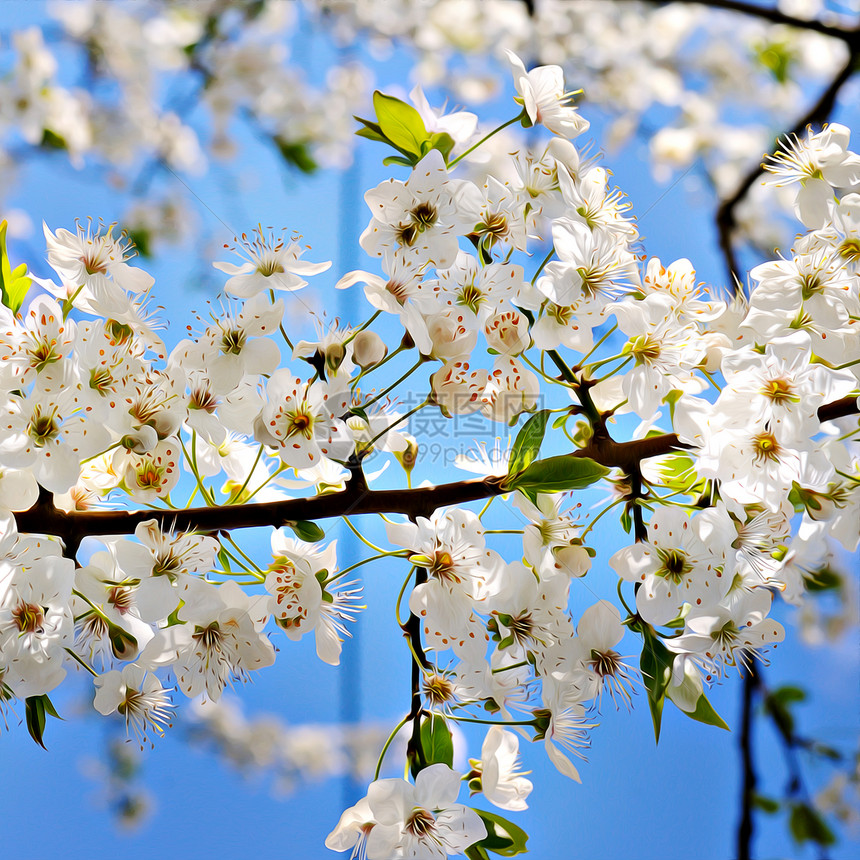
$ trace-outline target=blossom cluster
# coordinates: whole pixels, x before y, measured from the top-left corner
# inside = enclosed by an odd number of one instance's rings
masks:
[[[120,714],[140,741],[163,732],[172,718],[171,682],[187,697],[218,701],[226,687],[274,663],[276,636],[297,640],[313,631],[319,659],[335,665],[361,596],[351,570],[388,557],[409,573],[408,620],[402,622],[421,680],[413,695],[413,737],[451,738],[448,723],[492,717],[480,754],[466,775],[414,742],[407,752],[414,779],[374,779],[364,800],[345,812],[326,844],[371,858],[448,856],[487,838],[494,821],[458,801],[462,781],[502,810],[523,810],[531,786],[519,765],[519,738],[505,726],[527,726],[559,770],[574,780],[605,699],[630,707],[639,688],[704,721],[722,722],[707,702],[705,687],[732,666],[747,671],[786,635],[770,613],[777,596],[798,605],[818,573],[807,547],[831,538],[856,551],[860,500],[857,406],[860,348],[860,164],[841,125],[791,141],[771,165],[776,181],[800,184],[797,209],[806,230],[786,256],[753,268],[749,297],[722,298],[703,289],[691,261],[645,257],[629,205],[603,168],[571,142],[587,128],[556,65],[531,69],[510,54],[519,122],[550,133],[541,151],[509,153],[505,170],[471,180],[468,164],[481,156],[468,125],[388,97],[375,98],[377,140],[406,127],[415,139],[395,144],[409,176],[385,181],[364,195],[370,217],[360,240],[370,269],[340,274],[338,288],[363,285],[371,316],[362,324],[293,343],[284,299],[330,267],[304,258],[301,243],[260,229],[235,241],[242,263],[218,261],[228,307],[167,352],[146,309],[152,282],[111,228],[44,229],[52,278],[33,279],[42,291],[16,303],[4,286],[0,346],[0,506],[0,701],[46,701],[72,665],[93,673],[95,711]],[[476,511],[452,504],[418,510],[422,488],[406,489],[388,506],[387,548],[340,571],[336,547],[313,522],[264,519],[278,499],[344,499],[345,516],[372,495],[369,455],[413,473],[423,444],[406,429],[411,412],[438,409],[445,416],[478,414],[503,432],[518,426],[511,449],[484,465],[481,500],[507,494],[522,525],[504,545]],[[255,510],[262,518],[238,525],[273,525],[270,560],[258,565],[225,526],[194,530],[172,528],[170,518],[198,497],[206,509]],[[599,558],[568,494],[606,477],[614,493],[599,516],[618,506],[633,542]],[[100,544],[76,555],[67,532],[19,534],[15,515],[35,511],[90,525]],[[573,617],[570,586],[597,567],[617,573],[620,604],[600,599]],[[98,509],[126,505],[154,510],[125,533],[98,530]],[[644,422],[626,444],[613,438],[616,417],[628,413]],[[640,667],[622,653],[624,636],[643,639]],[[418,385],[427,395],[405,414],[397,400]]]

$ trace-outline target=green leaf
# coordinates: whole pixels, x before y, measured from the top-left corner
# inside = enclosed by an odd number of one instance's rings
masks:
[[[715,710],[703,693],[698,699],[696,703],[696,708],[691,712],[684,712],[691,718],[702,723],[715,726],[730,731],[729,727],[726,723]]]
[[[46,128],[43,131],[43,135],[40,144],[43,147],[47,149],[64,150],[68,148],[65,139],[60,135],[50,129]]]
[[[25,701],[25,713],[28,730],[31,736],[43,749],[47,749],[43,740],[43,736],[46,723],[46,714],[61,719],[46,693],[41,695],[28,697]]]
[[[560,455],[532,462],[525,470],[513,477],[509,476],[504,483],[508,490],[516,489],[528,493],[551,493],[584,488],[603,478],[609,470],[589,458]]]
[[[517,436],[512,449],[509,464],[508,477],[514,479],[530,465],[538,455],[545,433],[547,422],[550,414],[549,410],[543,409],[531,415],[521,428]]]
[[[474,811],[481,817],[487,829],[487,836],[472,847],[479,847],[486,852],[490,851],[504,857],[511,857],[527,853],[526,844],[528,840],[528,834],[513,823],[496,813],[475,809]],[[482,857],[479,853],[476,857]]]
[[[152,257],[152,248],[151,233],[146,228],[130,229],[125,231],[131,244],[141,257]]]
[[[383,159],[383,166],[389,166],[394,165],[412,167],[416,162],[404,156],[388,156]]]
[[[308,542],[316,542],[325,538],[325,532],[320,526],[313,522],[309,521],[300,520],[298,521],[290,521],[286,523],[301,540]]]
[[[801,844],[808,841],[821,845],[833,845],[836,841],[836,837],[819,812],[809,805],[804,803],[797,803],[792,806],[789,821],[789,829],[795,841]]]
[[[404,153],[415,156],[414,164],[423,156],[422,145],[429,136],[421,116],[415,108],[396,98],[376,90],[373,96],[373,103],[379,127],[385,138]]]
[[[843,754],[838,750],[830,746],[816,741],[804,747],[810,752],[833,761],[843,761]]]
[[[436,149],[440,151],[446,163],[455,143],[454,139],[447,132],[438,132],[432,134],[429,140],[430,145],[427,149]]]
[[[452,768],[454,752],[452,735],[444,718],[438,715],[432,714],[423,721],[421,728],[421,741],[427,766],[438,763],[443,763]]]
[[[795,723],[793,715],[790,710],[792,705],[805,700],[806,694],[803,689],[789,685],[778,688],[767,695],[764,701],[764,710],[771,717],[780,733],[788,741],[792,743]]]
[[[8,227],[7,221],[3,219],[0,223],[0,301],[14,313],[18,312],[31,285],[32,281],[27,275],[27,264],[21,264],[13,270],[8,256],[6,245],[6,235]]]
[[[275,142],[284,160],[289,164],[295,167],[305,174],[310,174],[318,169],[318,165],[310,154],[307,142],[295,141],[288,141],[279,137],[275,137]]]
[[[803,574],[803,579],[806,589],[811,592],[818,592],[830,590],[837,590],[841,588],[843,583],[842,577],[836,571],[826,566],[814,571]]]
[[[465,856],[471,860],[490,860],[489,855],[479,842],[468,847],[465,852]]]
[[[647,693],[655,735],[655,742],[659,743],[663,707],[667,688],[672,676],[672,668],[673,656],[660,639],[656,636],[651,628],[646,626],[643,630],[644,641],[640,661],[640,669]]]
[[[354,119],[363,124],[364,127],[356,131],[356,135],[377,142],[389,143],[378,124],[374,122],[355,116]]]
[[[226,572],[232,572],[231,564],[231,560],[226,550],[222,547],[217,554],[218,559],[222,569]]]
[[[781,805],[775,799],[758,794],[753,794],[752,799],[752,806],[768,814],[773,814],[779,811]]]

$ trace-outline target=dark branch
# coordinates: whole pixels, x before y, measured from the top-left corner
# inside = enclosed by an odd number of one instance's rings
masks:
[[[741,732],[739,740],[742,770],[741,817],[737,832],[737,860],[751,860],[751,854],[753,830],[753,811],[755,795],[757,787],[757,775],[755,769],[752,728],[755,693],[760,689],[759,677],[750,671],[743,676],[743,691],[741,725]]]
[[[736,226],[735,209],[744,198],[754,183],[764,172],[763,162],[755,166],[744,176],[731,196],[721,201],[716,212],[716,222],[720,247],[726,263],[733,291],[741,283],[741,272],[733,246],[733,234]],[[816,102],[786,135],[790,137],[802,135],[809,125],[822,125],[829,117],[833,109],[836,98],[840,90],[856,71],[860,49],[856,38],[848,60]],[[859,29],[854,31],[855,35],[860,34]]]
[[[819,33],[846,42],[853,51],[857,48],[860,37],[860,30],[845,28],[824,23],[815,19],[803,19],[783,13],[778,8],[761,6],[736,0],[671,0],[679,4],[704,6],[709,8],[729,11],[764,20],[771,23]],[[659,0],[648,0],[656,5],[670,5]]]
[[[298,520],[317,520],[345,516],[382,513],[402,513],[411,517],[426,516],[438,508],[481,500],[506,492],[503,478],[490,476],[481,478],[411,489],[371,490],[354,481],[348,482],[345,490],[307,498],[239,505],[168,510],[66,512],[56,508],[49,494],[43,494],[32,508],[15,514],[18,531],[22,533],[51,534],[59,537],[68,545],[77,545],[83,536],[131,534],[140,523],[153,519],[178,531],[198,530],[206,532],[268,526],[279,527]],[[575,451],[572,456],[590,458],[609,468],[618,468],[630,474],[642,460],[687,448],[674,433],[625,442],[603,439]],[[847,397],[819,408],[819,417],[823,421],[858,413],[856,398]]]

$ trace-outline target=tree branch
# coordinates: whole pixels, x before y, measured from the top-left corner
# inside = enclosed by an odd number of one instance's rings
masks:
[[[856,50],[860,39],[860,28],[849,29],[825,23],[815,19],[803,19],[783,13],[778,8],[761,6],[736,0],[668,0],[648,0],[656,5],[670,5],[674,3],[681,5],[697,5],[715,9],[730,11],[751,17],[755,17],[772,23],[819,33],[846,42],[852,50]]]
[[[441,507],[481,500],[507,492],[503,477],[490,476],[413,489],[370,490],[360,481],[349,481],[345,490],[301,499],[290,499],[268,502],[175,510],[103,511],[66,512],[55,507],[50,494],[41,494],[35,505],[26,511],[15,513],[18,532],[55,535],[69,545],[76,545],[85,536],[131,534],[140,523],[153,519],[178,531],[216,532],[220,530],[270,526],[281,527],[292,521],[325,519],[350,515],[385,513],[402,513],[411,517],[424,516]],[[673,432],[638,440],[619,442],[609,439],[596,440],[570,455],[576,457],[587,457],[609,468],[618,468],[630,474],[642,460],[688,448]],[[818,408],[819,420],[826,421],[858,413],[857,398],[847,397]]]
[[[737,832],[737,860],[751,860],[751,853],[753,830],[753,807],[757,784],[753,748],[752,725],[753,719],[754,697],[760,686],[759,677],[750,670],[743,677],[743,691],[741,725],[741,732],[739,740],[742,768],[741,817]]]
[[[735,209],[744,198],[754,183],[764,172],[763,160],[747,173],[730,196],[720,201],[715,217],[720,248],[724,257],[733,291],[741,284],[740,269],[732,242],[733,233],[736,226]],[[835,100],[842,87],[855,73],[860,55],[860,43],[855,39],[848,61],[834,78],[815,103],[787,134],[789,137],[802,135],[809,125],[821,125],[827,120],[834,107]],[[855,35],[860,35],[860,27],[854,31]]]

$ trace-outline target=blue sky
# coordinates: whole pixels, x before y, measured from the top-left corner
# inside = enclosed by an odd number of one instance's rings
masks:
[[[101,784],[88,775],[115,728],[81,712],[91,692],[85,677],[53,697],[65,721],[48,723],[48,753],[33,744],[13,714],[0,738],[0,762],[7,786],[0,814],[5,856],[91,860],[123,858],[231,856],[238,859],[266,856],[328,858],[322,841],[338,819],[345,798],[358,799],[350,781],[303,784],[285,800],[272,797],[265,782],[244,779],[216,756],[187,744],[181,726],[143,754],[141,780],[156,802],[154,812],[140,830],[122,835],[105,807]],[[731,855],[740,793],[736,734],[694,723],[667,704],[660,746],[655,746],[647,704],[640,693],[633,712],[617,711],[607,702],[577,786],[554,771],[539,745],[522,749],[535,786],[528,812],[514,819],[530,834],[533,857],[672,858],[693,855],[702,860],[724,860]],[[355,240],[367,222],[361,193],[384,178],[380,148],[362,144],[351,176],[321,175],[309,178],[287,172],[252,136],[244,133],[238,173],[258,177],[237,189],[229,173],[186,178],[188,196],[200,202],[197,218],[214,239],[208,246],[168,252],[143,265],[156,276],[156,295],[174,326],[171,343],[183,335],[188,316],[213,296],[221,277],[209,267],[219,243],[233,237],[219,222],[241,232],[260,222],[300,230],[313,249],[310,260],[334,259],[334,269],[317,281],[328,287],[319,304],[347,317],[356,312],[349,296],[330,289],[339,274],[363,265]],[[637,142],[607,160],[617,183],[630,197],[648,253],[666,260],[691,257],[702,279],[721,283],[724,276],[695,172],[668,189],[651,181],[644,144]],[[409,660],[393,622],[393,605],[402,572],[380,564],[365,579],[368,609],[345,648],[344,663],[360,679],[361,699],[347,708],[354,718],[395,723],[408,707]],[[857,741],[860,667],[856,638],[834,647],[802,648],[789,630],[789,640],[772,653],[767,683],[797,683],[810,690],[810,702],[797,709],[802,732],[847,749]],[[290,722],[335,722],[342,711],[342,673],[317,661],[309,641],[296,645],[281,637],[278,664],[236,692],[250,714],[274,711]],[[26,162],[6,203],[27,210],[34,223],[70,227],[75,218],[100,217],[109,222],[119,216],[125,201],[103,184],[98,170],[74,171],[57,157]],[[783,822],[758,816],[760,858],[812,855],[794,852]],[[602,570],[573,586],[573,609],[614,594],[614,575],[603,565]],[[769,729],[758,737],[759,767],[775,793],[784,778],[780,753]],[[740,682],[731,676],[709,694],[715,707],[731,726],[738,725]],[[43,4],[6,1],[4,30],[42,18]],[[377,71],[380,87],[404,80],[402,56]],[[604,560],[626,538],[618,531],[602,531],[597,551]],[[306,49],[311,74],[323,74],[326,55]],[[42,248],[39,233],[16,249],[19,255]],[[835,858],[852,858],[857,846],[845,843],[830,854]],[[593,126],[590,136],[599,143],[602,121],[586,107]],[[344,559],[357,550],[348,535],[339,535]],[[291,299],[297,317],[303,316],[307,292]],[[343,228],[353,237],[345,253],[336,240]],[[29,260],[36,274],[49,274],[43,258]],[[811,770],[808,778],[816,786],[827,773]],[[585,509],[600,499],[597,490],[583,500]],[[636,639],[628,637],[624,654],[635,654]],[[494,115],[507,119],[508,107],[493,106]],[[344,220],[340,206],[347,200],[351,215]]]

